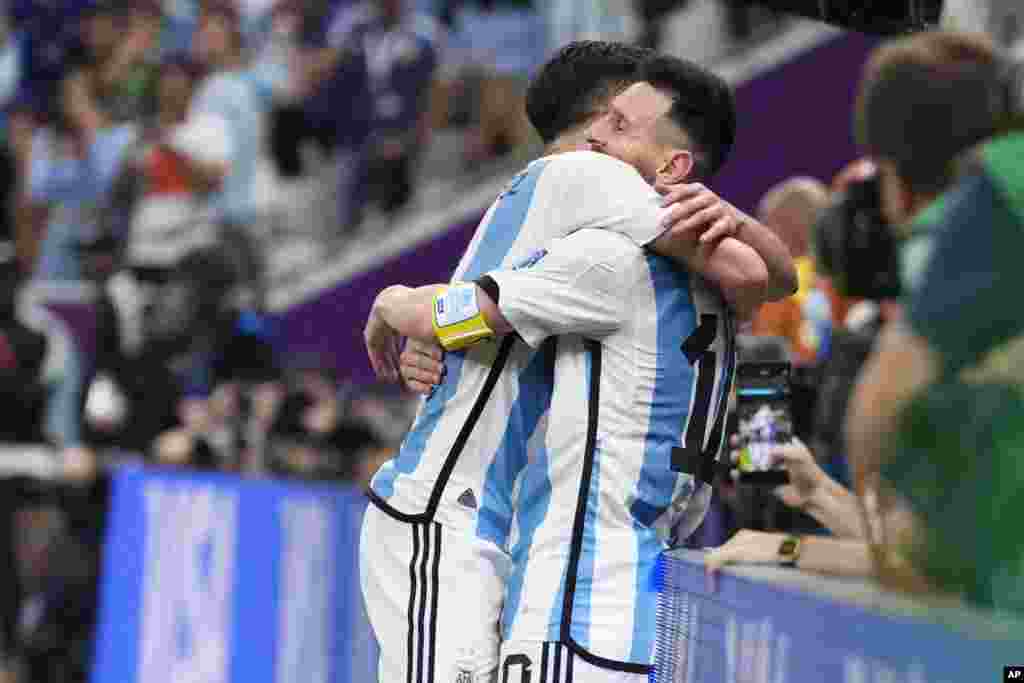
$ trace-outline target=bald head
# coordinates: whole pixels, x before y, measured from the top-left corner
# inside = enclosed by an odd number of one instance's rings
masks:
[[[804,256],[808,253],[811,233],[815,221],[828,202],[828,190],[821,182],[809,177],[794,177],[772,187],[762,199],[758,207],[758,218],[781,238],[795,257]]]

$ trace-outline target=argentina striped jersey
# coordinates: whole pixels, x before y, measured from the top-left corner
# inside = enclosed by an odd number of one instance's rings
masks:
[[[554,243],[545,257],[530,268],[490,273],[500,288],[500,310],[526,342],[555,354],[554,384],[543,434],[534,435],[527,462],[514,483],[514,520],[509,541],[513,563],[503,614],[503,639],[518,641],[560,641],[593,665],[637,673],[647,672],[652,657],[656,609],[651,573],[674,528],[683,521],[691,531],[705,510],[707,489],[694,501],[695,480],[673,463],[673,451],[685,443],[716,457],[723,444],[725,415],[735,362],[733,326],[721,296],[699,278],[607,231],[581,231]]]
[[[554,368],[554,342],[529,346],[514,334],[445,355],[445,378],[424,401],[396,457],[381,467],[371,483],[371,499],[392,516],[407,522],[434,521],[469,531],[506,549],[512,522],[514,488],[527,461],[527,450],[546,434]],[[538,159],[515,177],[485,215],[454,274],[453,281],[472,281],[495,269],[526,268],[543,257],[545,245],[552,240],[589,227],[625,235],[633,245],[646,245],[661,233],[662,202],[632,167],[605,155],[588,152],[572,152]]]

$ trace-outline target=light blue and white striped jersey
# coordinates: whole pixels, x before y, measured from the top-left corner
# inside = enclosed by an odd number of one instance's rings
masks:
[[[535,349],[511,335],[445,355],[445,378],[421,406],[413,426],[396,457],[381,467],[371,483],[371,499],[391,515],[408,522],[433,521],[463,529],[507,549],[512,520],[513,488],[527,460],[527,448],[533,439],[544,436],[554,369],[553,343]],[[632,167],[610,157],[592,152],[572,152],[538,159],[517,176],[488,210],[455,272],[453,281],[472,281],[495,269],[526,266],[542,256],[546,243],[584,228],[599,228],[627,236],[633,245],[644,246],[663,232],[661,199]]]
[[[489,273],[500,288],[500,310],[526,343],[555,353],[555,375],[544,434],[535,435],[526,466],[517,474],[510,545],[513,563],[503,614],[503,639],[519,641],[561,641],[591,663],[643,674],[652,660],[655,625],[655,594],[651,576],[657,557],[680,524],[689,535],[703,516],[711,489],[703,487],[695,498],[695,480],[673,461],[674,453],[689,447],[705,457],[717,457],[724,438],[724,424],[735,361],[734,333],[730,315],[720,295],[700,278],[608,231],[584,230],[552,243],[545,257],[527,268]]]

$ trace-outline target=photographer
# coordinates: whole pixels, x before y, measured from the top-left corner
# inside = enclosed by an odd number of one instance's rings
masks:
[[[983,355],[994,346],[972,330],[998,331],[991,341],[1004,341],[1020,329],[1011,322],[1021,320],[1009,298],[997,299],[998,315],[977,297],[990,297],[1001,272],[991,272],[991,264],[1021,252],[1017,245],[1004,244],[987,253],[988,261],[973,257],[991,237],[978,229],[977,207],[964,207],[959,194],[977,190],[970,177],[947,201],[940,194],[954,182],[955,161],[964,151],[993,134],[1006,109],[999,99],[1000,65],[990,41],[981,36],[936,31],[902,39],[878,48],[868,63],[858,99],[856,117],[858,136],[878,168],[878,211],[890,227],[888,234],[904,243],[904,252],[875,260],[903,265],[903,279],[909,286],[909,322],[889,322],[860,381],[847,426],[847,438],[865,508],[871,508],[866,544],[863,540],[813,539],[805,550],[822,549],[815,558],[784,556],[795,545],[744,531],[707,560],[711,569],[731,561],[799,560],[799,567],[825,571],[862,572],[875,571],[905,588],[952,588],[941,580],[922,581],[919,575],[926,569],[920,558],[936,554],[925,545],[934,538],[933,521],[903,502],[916,499],[905,487],[897,497],[877,487],[882,447],[891,438],[901,410],[916,391],[934,381],[945,370],[923,337],[909,329],[924,311],[933,310],[932,324],[947,336],[938,338],[950,348],[965,349],[957,359],[962,365]],[[970,222],[974,231],[948,253],[958,255],[944,267],[958,266],[957,272],[937,272],[950,232],[929,228],[946,211]],[[871,542],[883,521],[885,541],[897,540],[908,553],[902,558]],[[846,262],[840,280],[885,282],[871,273],[866,275],[853,269],[867,264]],[[958,316],[951,316],[949,307],[956,299],[940,291],[942,287],[969,288],[955,296],[971,301]],[[925,261],[933,239],[938,241],[931,263],[919,285],[914,261]],[[992,154],[1000,160],[1019,137],[996,143]],[[954,588],[982,604],[994,601]],[[958,423],[948,419],[931,427],[959,427]],[[921,452],[920,444],[909,440],[903,446]],[[990,289],[972,287],[980,280],[989,282]],[[915,239],[911,252],[906,250],[906,239]],[[863,489],[870,472],[871,491]],[[892,469],[885,476],[891,479],[898,473]],[[924,419],[914,412],[907,419]],[[876,510],[876,500],[887,506]],[[919,484],[908,477],[904,484]]]
[[[1022,247],[1020,208],[1024,195],[1020,168],[1024,138],[1010,108],[1014,95],[1005,76],[992,87],[960,98],[978,111],[991,102],[1011,132],[998,134],[972,153],[966,175],[929,217],[934,226],[927,262],[906,299],[904,318],[886,327],[860,380],[852,402],[846,430],[851,461],[860,487],[874,486],[885,480],[893,493],[908,498],[926,530],[938,530],[943,522],[972,520],[966,544],[962,533],[930,533],[914,554],[930,581],[964,593],[978,603],[1020,608],[1021,558],[1024,548],[1020,532],[1008,523],[1004,505],[1019,498],[1024,487],[1019,474],[1019,425],[1021,420],[1019,339],[1024,328],[1024,317],[1019,306],[1019,267],[1015,260]],[[886,137],[877,120],[864,116],[862,127],[876,156],[887,156],[890,177],[908,165],[893,137]],[[884,538],[875,555],[882,577],[891,576],[895,554]],[[967,130],[958,118],[958,130]]]
[[[946,263],[937,257],[931,259],[928,302],[922,288],[920,268],[907,273],[909,316],[886,327],[861,378],[851,406],[847,434],[851,458],[860,471],[877,458],[892,431],[899,411],[909,398],[934,381],[943,372],[939,356],[954,352],[947,360],[960,367],[990,351],[997,339],[978,339],[972,331],[990,328],[991,306],[977,306],[978,319],[967,319],[968,303],[984,303],[984,280],[998,281],[1002,274],[996,267],[999,246],[990,243],[1000,235],[990,227],[1000,216],[973,215],[971,240],[985,241],[957,254],[948,248],[967,246],[948,242],[955,237],[952,228],[928,229],[934,223],[946,223],[963,211],[973,214],[982,207],[964,201],[988,190],[974,187],[986,179],[986,171],[975,172],[947,197],[936,199],[952,180],[955,156],[995,133],[1000,116],[996,63],[992,47],[979,38],[966,38],[959,34],[937,34],[947,42],[931,47],[922,43],[923,36],[882,49],[870,62],[859,102],[858,133],[878,163],[883,213],[905,236],[926,233],[923,249],[931,253],[936,234],[947,249]],[[951,290],[943,290],[936,278],[938,267],[958,269],[948,273]],[[1015,304],[999,311],[1009,321]],[[947,317],[943,330],[929,328],[942,324],[934,317]],[[968,47],[974,50],[972,59],[964,58]],[[982,246],[997,249],[981,255]],[[950,40],[974,41],[958,46]],[[956,314],[948,307],[957,301]],[[986,210],[993,211],[992,197]],[[912,117],[922,123],[908,124]],[[978,261],[988,255],[992,260]]]

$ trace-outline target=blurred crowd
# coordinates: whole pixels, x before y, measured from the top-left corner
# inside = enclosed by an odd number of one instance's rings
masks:
[[[460,141],[448,165],[469,170],[533,144],[521,102],[530,75],[554,47],[579,37],[637,37],[654,45],[661,39],[653,28],[686,2],[562,0],[550,3],[515,0],[338,0],[322,3],[297,0],[80,0],[58,3],[25,0],[8,4],[0,20],[0,264],[4,274],[5,364],[17,375],[18,397],[4,400],[23,418],[0,425],[4,440],[45,441],[59,448],[83,446],[96,438],[96,425],[82,419],[90,405],[113,406],[130,435],[100,429],[108,443],[119,440],[129,450],[149,452],[159,434],[183,426],[184,400],[213,396],[218,383],[234,378],[219,360],[237,339],[253,347],[254,367],[272,356],[274,333],[266,317],[268,232],[279,188],[294,179],[315,176],[331,201],[309,209],[327,226],[323,241],[344,243],[374,213],[391,216],[410,206],[423,160],[437,131],[456,130]],[[91,306],[86,332],[68,320],[69,302]]]

